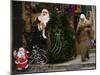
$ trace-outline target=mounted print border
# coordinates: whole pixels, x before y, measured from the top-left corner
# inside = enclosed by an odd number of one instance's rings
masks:
[[[82,5],[70,4],[50,3],[43,2],[23,1],[18,1],[12,0],[11,3],[11,16],[12,14],[11,25],[12,29],[11,33],[12,33],[11,56],[12,57],[11,62],[12,75],[17,74],[29,74],[36,73],[55,72],[69,71],[88,70],[92,70],[96,69],[96,6],[94,5]]]

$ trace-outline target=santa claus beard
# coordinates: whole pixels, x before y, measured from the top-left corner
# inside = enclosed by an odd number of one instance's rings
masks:
[[[39,20],[44,23],[45,28],[47,24],[50,19],[49,14],[45,14],[45,16],[42,12],[40,16],[39,15]]]

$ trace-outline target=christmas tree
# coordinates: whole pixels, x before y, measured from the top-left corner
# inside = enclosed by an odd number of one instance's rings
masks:
[[[74,37],[74,32],[70,26],[69,23],[68,18],[66,13],[62,12],[59,13],[55,8],[53,11],[52,10],[50,16],[51,18],[48,24],[49,28],[48,26],[49,29],[51,42],[51,48],[49,48],[48,52],[47,56],[48,54],[48,63],[58,63],[62,62],[67,61],[73,58],[74,55],[75,57],[75,49],[74,44],[75,46],[74,41],[75,41],[73,37]]]

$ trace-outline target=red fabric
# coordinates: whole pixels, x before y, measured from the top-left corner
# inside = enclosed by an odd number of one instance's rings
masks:
[[[19,68],[25,68],[27,65],[27,63],[23,63],[25,64],[16,64],[16,67]]]
[[[16,61],[15,61],[17,69],[18,68],[25,68],[27,65],[27,60],[28,56],[26,54],[22,57],[24,58],[18,58],[17,54],[16,57]]]

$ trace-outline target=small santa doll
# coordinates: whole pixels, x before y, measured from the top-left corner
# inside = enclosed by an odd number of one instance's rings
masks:
[[[46,31],[47,24],[50,19],[49,15],[49,11],[46,9],[42,9],[42,11],[40,15],[41,16],[39,16],[35,19],[37,20],[38,30],[41,31],[42,29],[42,35],[44,39],[47,39],[47,37],[45,33]]]
[[[19,48],[19,50],[20,51],[16,52],[16,49],[13,53],[15,59],[15,63],[18,70],[22,70],[28,68],[28,63],[27,65],[28,61],[27,59],[28,57],[26,53],[26,50],[23,48]]]

